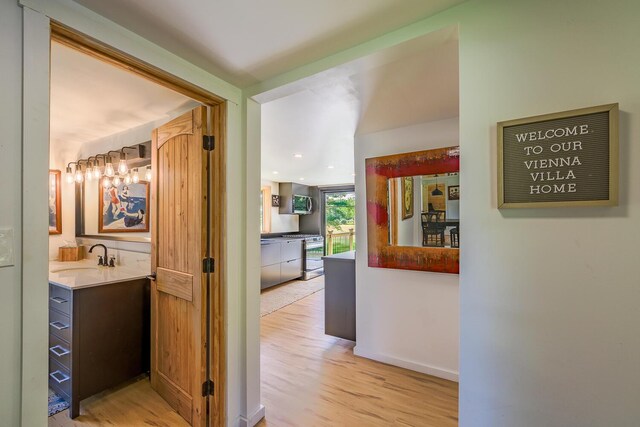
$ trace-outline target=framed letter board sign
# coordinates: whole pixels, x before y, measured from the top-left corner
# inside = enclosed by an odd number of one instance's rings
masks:
[[[501,122],[497,125],[498,137],[498,208],[510,208],[565,207],[576,206],[616,206],[618,201],[618,103]]]

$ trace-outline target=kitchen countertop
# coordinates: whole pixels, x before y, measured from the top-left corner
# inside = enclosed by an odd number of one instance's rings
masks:
[[[49,262],[49,282],[72,290],[104,285],[144,278],[150,274],[150,266],[145,269],[134,268],[122,266],[110,267],[97,266],[95,260],[84,260],[75,262],[61,262],[53,261]]]
[[[355,251],[346,251],[348,252],[344,252],[336,254],[325,256],[322,257],[323,260],[335,261],[348,262],[355,261]]]

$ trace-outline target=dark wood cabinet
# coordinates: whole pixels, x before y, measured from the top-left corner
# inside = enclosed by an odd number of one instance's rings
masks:
[[[71,419],[79,416],[79,404],[81,400],[149,371],[150,355],[150,308],[148,279],[137,279],[127,281],[77,289],[71,289],[50,283],[49,324],[49,386],[71,404],[70,413]]]

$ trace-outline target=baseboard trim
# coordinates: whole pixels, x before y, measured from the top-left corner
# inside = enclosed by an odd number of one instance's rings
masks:
[[[423,364],[378,353],[367,351],[356,345],[353,350],[355,355],[388,364],[419,372],[452,381],[458,382],[459,375],[458,372]]]
[[[265,407],[261,404],[260,406],[248,419],[240,415],[237,425],[240,427],[253,427],[265,417]]]

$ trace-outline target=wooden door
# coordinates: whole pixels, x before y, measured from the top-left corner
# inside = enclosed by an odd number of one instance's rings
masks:
[[[203,386],[210,378],[208,343],[210,331],[208,318],[210,314],[210,297],[208,289],[213,276],[205,271],[205,260],[211,257],[211,207],[209,201],[211,190],[210,162],[212,152],[204,148],[203,142],[209,134],[208,126],[207,107],[199,107],[152,131],[152,160],[154,175],[151,194],[152,212],[152,270],[157,276],[151,287],[151,385],[192,426],[207,426],[208,393],[203,392]]]

